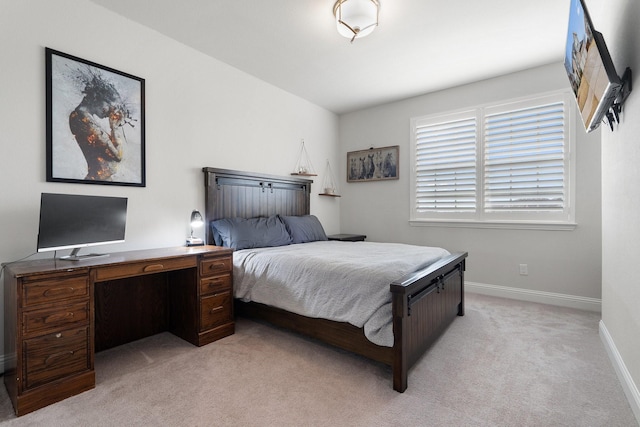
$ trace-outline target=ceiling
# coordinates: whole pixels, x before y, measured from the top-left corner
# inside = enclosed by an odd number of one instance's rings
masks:
[[[337,33],[332,11],[335,0],[90,0],[102,6],[284,90],[338,114],[563,60],[570,0],[380,0],[379,25],[370,36],[351,42]]]

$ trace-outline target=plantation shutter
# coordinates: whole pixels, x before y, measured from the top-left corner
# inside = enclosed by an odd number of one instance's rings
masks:
[[[486,112],[484,124],[484,212],[564,212],[566,203],[565,150],[565,106],[563,100],[516,110],[493,113]]]
[[[575,228],[575,199],[574,137],[571,131],[573,96],[569,91],[559,91],[517,100],[485,105],[466,110],[411,119],[411,159],[414,172],[411,182],[411,212],[410,220],[413,225],[436,225],[445,224],[458,227],[551,229],[571,230]]]
[[[477,120],[475,113],[467,114],[462,117],[451,120],[421,121],[417,122],[414,129],[415,135],[415,166],[416,174],[415,197],[415,208],[417,212],[475,212],[477,208],[476,175]]]

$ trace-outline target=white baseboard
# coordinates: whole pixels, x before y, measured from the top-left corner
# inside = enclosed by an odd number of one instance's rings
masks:
[[[640,393],[621,356],[602,319],[599,323],[599,329],[601,340],[603,341],[605,348],[617,374],[629,403],[638,423],[640,424]]]
[[[592,311],[601,312],[601,299],[592,298],[540,291],[485,284],[465,281],[465,291],[486,295],[527,301]]]

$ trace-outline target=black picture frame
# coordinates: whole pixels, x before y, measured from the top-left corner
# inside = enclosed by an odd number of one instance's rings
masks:
[[[395,180],[399,179],[399,146],[387,146],[389,147],[373,148],[350,152],[347,153],[347,182],[362,182],[388,180]]]
[[[46,78],[46,181],[58,182],[145,187],[145,80],[129,74],[45,47]]]

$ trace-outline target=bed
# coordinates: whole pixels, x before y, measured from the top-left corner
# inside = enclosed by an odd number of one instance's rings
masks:
[[[403,273],[389,281],[386,297],[390,296],[389,309],[391,313],[390,332],[383,332],[381,336],[391,334],[391,340],[366,338],[372,335],[364,326],[298,313],[286,304],[280,308],[271,303],[246,302],[244,296],[235,299],[235,311],[237,315],[260,319],[276,325],[319,340],[390,366],[393,374],[393,389],[401,393],[407,389],[409,370],[457,316],[464,316],[464,275],[467,253],[435,252],[433,259],[426,261],[417,270]],[[206,167],[204,171],[207,236],[207,244],[221,244],[220,237],[209,224],[227,219],[246,219],[282,217],[310,217],[310,197],[312,180],[298,176],[286,177]],[[344,247],[358,244],[353,242],[316,242],[315,245],[340,245]],[[244,261],[244,250],[234,253],[234,263]],[[289,246],[299,248],[314,246],[310,242]],[[284,245],[274,251],[279,253],[293,248]],[[238,291],[235,276],[241,276],[234,271],[234,292]],[[290,257],[285,251],[282,258]],[[355,268],[353,274],[358,274]]]

